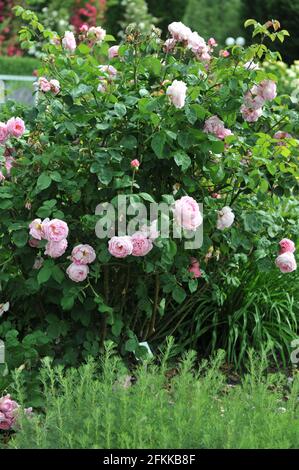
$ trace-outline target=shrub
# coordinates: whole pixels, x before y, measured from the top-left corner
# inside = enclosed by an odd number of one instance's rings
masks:
[[[1,73],[8,75],[32,75],[35,70],[41,66],[41,62],[37,59],[25,57],[13,57],[0,56],[0,65]]]
[[[163,44],[155,30],[144,37],[135,28],[131,28],[119,49],[108,50],[111,37],[100,28],[86,32],[76,46],[74,36],[69,31],[63,39],[44,28],[33,14],[18,8],[17,12],[30,24],[21,31],[22,47],[31,47],[34,39],[43,35],[47,40],[39,104],[37,108],[22,112],[15,106],[4,109],[1,121],[10,123],[9,138],[1,148],[3,167],[0,191],[1,227],[0,274],[3,302],[10,301],[10,312],[2,314],[0,335],[7,344],[7,357],[15,367],[16,358],[9,358],[15,348],[19,350],[21,363],[30,371],[33,363],[45,353],[68,365],[74,365],[90,355],[98,356],[107,337],[117,344],[121,353],[142,357],[147,351],[139,342],[148,341],[154,350],[169,333],[174,333],[182,349],[190,336],[197,341],[210,327],[216,299],[225,295],[224,277],[243,279],[244,268],[260,269],[263,277],[273,276],[279,241],[284,238],[298,239],[298,218],[274,209],[283,197],[287,200],[298,195],[298,146],[295,138],[274,139],[277,130],[287,129],[295,136],[298,129],[298,117],[275,92],[274,75],[247,66],[260,58],[272,61],[278,57],[261,44],[256,44],[245,50],[240,47],[231,48],[229,57],[213,54],[213,48],[195,35],[189,36],[190,48],[180,41]],[[184,237],[154,237],[153,230],[135,234],[135,238],[118,239],[98,238],[94,232],[102,217],[95,211],[99,203],[110,202],[116,209],[119,195],[127,196],[134,211],[139,203],[163,202],[175,211],[158,218],[160,232],[162,222],[169,222],[171,227],[185,226],[185,236],[200,227],[202,216],[197,202],[204,202],[203,245],[187,250]],[[290,321],[286,310],[278,320],[289,328],[287,337],[296,334],[296,322]],[[241,328],[250,344],[252,323],[249,310]],[[255,32],[276,37],[285,33],[254,24]],[[281,269],[295,270],[295,256],[289,253]],[[206,340],[216,348],[226,328],[217,337],[210,335]],[[191,33],[179,25],[172,25],[173,35]],[[273,342],[273,353],[281,352],[280,341]],[[232,357],[237,359],[241,342],[232,343],[236,348]],[[270,307],[262,322],[273,321]],[[210,305],[206,316],[206,304],[200,303],[204,293]],[[289,285],[296,280],[295,273],[287,273]],[[26,126],[24,135],[22,120],[15,121],[12,116],[22,116]],[[79,261],[72,250],[79,245]],[[260,119],[250,123],[255,112]],[[149,227],[149,216],[142,222]]]
[[[291,384],[281,375],[264,373],[265,361],[254,360],[251,354],[251,367],[238,386],[226,386],[226,378],[219,369],[224,356],[220,352],[214,360],[201,363],[199,367],[194,367],[194,352],[184,356],[172,378],[173,370],[169,371],[166,356],[162,359],[162,365],[158,367],[146,362],[135,369],[133,385],[131,373],[125,371],[118,358],[107,355],[102,361],[101,375],[95,363],[91,361],[77,369],[52,368],[50,361],[45,361],[41,376],[45,401],[45,413],[34,413],[33,418],[23,420],[22,428],[9,442],[10,448],[102,448],[106,449],[143,448],[195,448],[297,448],[299,435],[297,423],[298,417],[297,397],[299,386],[298,375]],[[17,376],[16,386],[20,393],[22,378],[20,372]]]

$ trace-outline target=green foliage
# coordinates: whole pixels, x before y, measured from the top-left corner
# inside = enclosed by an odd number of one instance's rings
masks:
[[[169,334],[177,336],[177,352],[190,345],[195,348],[204,343],[207,351],[224,346],[229,352],[229,359],[240,366],[246,346],[267,347],[271,339],[271,354],[288,356],[289,341],[296,333],[298,319],[295,304],[298,298],[293,288],[297,282],[296,273],[287,274],[282,280],[277,276],[274,262],[280,238],[289,237],[298,245],[298,142],[289,138],[282,147],[273,137],[276,130],[284,129],[297,136],[299,126],[297,114],[281,96],[266,104],[259,122],[249,124],[242,119],[240,109],[245,93],[256,83],[277,77],[263,70],[249,70],[243,66],[245,62],[264,60],[275,62],[278,56],[260,42],[267,33],[272,41],[283,31],[271,31],[253,22],[256,43],[249,48],[233,47],[228,58],[212,57],[208,70],[190,50],[180,45],[170,54],[164,54],[163,42],[155,31],[145,35],[133,28],[121,45],[118,57],[111,60],[118,73],[113,79],[98,70],[98,65],[108,63],[107,51],[114,39],[109,36],[100,44],[91,46],[89,41],[81,42],[74,53],[63,50],[58,36],[40,24],[35,14],[17,7],[16,11],[24,23],[20,36],[23,48],[31,48],[37,41],[43,42],[44,64],[42,74],[49,79],[59,79],[61,89],[58,94],[40,93],[38,107],[24,110],[15,105],[1,109],[1,123],[13,116],[23,116],[28,131],[23,137],[9,142],[15,164],[0,186],[0,259],[1,303],[10,301],[10,311],[0,318],[0,337],[6,337],[8,369],[1,378],[0,389],[6,388],[13,368],[21,366],[30,374],[45,354],[54,357],[56,362],[74,367],[89,356],[99,357],[106,337],[114,342],[122,355],[139,358],[145,353],[139,342],[148,341],[154,353]],[[204,204],[203,246],[192,250],[185,249],[184,241],[178,238],[158,239],[152,251],[144,257],[113,258],[107,250],[107,239],[96,238],[95,227],[100,217],[94,213],[98,204],[106,201],[116,204],[117,195],[127,196],[133,203],[165,202],[171,205],[185,194]],[[37,216],[63,219],[69,225],[68,250],[63,256],[52,260],[44,254],[44,240],[37,249],[28,246],[28,226]],[[66,275],[71,249],[79,243],[89,243],[95,250],[97,258],[91,265],[87,281],[75,283]],[[224,141],[203,131],[205,119],[217,114],[234,133]],[[183,80],[187,86],[186,105],[180,109],[172,105],[166,93],[168,85],[175,80]],[[229,204],[236,216],[234,226],[222,232],[216,228],[217,212]],[[191,255],[199,259],[202,277],[196,280],[188,270]],[[255,283],[263,280],[269,291],[267,299],[254,291]],[[289,288],[280,297],[272,279],[277,279]],[[46,258],[41,269],[32,269],[38,256]],[[37,336],[27,352],[24,342],[32,334]],[[140,159],[140,170],[133,172],[129,162]],[[210,197],[213,192],[220,193],[221,199]],[[245,286],[245,271],[251,283]],[[104,81],[105,92],[97,90]],[[239,297],[238,290],[244,292],[244,300]]]
[[[219,44],[223,46],[227,37],[231,37],[235,38],[244,35],[240,15],[240,4],[241,0],[189,0],[187,4],[186,10],[184,18],[184,23],[196,31],[205,38],[214,37]]]
[[[95,363],[91,361],[77,369],[52,368],[50,360],[45,360],[41,376],[45,406],[45,414],[36,413],[33,418],[23,420],[21,430],[11,437],[8,446],[15,449],[42,448],[79,448],[128,449],[145,448],[169,449],[242,448],[250,449],[267,448],[297,448],[299,439],[297,398],[299,389],[298,373],[291,384],[281,374],[267,374],[265,358],[256,358],[250,353],[247,373],[238,385],[228,386],[221,370],[224,355],[220,352],[212,362],[205,361],[195,367],[195,353],[186,354],[179,364],[177,373],[173,378],[168,372],[168,358],[164,355],[160,368],[146,361],[134,371],[134,384],[130,383],[130,372],[126,371],[118,358],[108,353],[101,362],[101,374]],[[22,398],[22,372],[16,375],[16,398]]]
[[[12,75],[29,75],[31,76],[33,72],[37,69],[41,67],[41,62],[37,59],[26,57],[12,57],[0,56],[0,66],[1,74]]]
[[[293,63],[298,57],[298,53],[299,41],[297,31],[298,31],[299,11],[299,2],[291,0],[266,0],[262,2],[255,0],[249,2],[246,0],[241,0],[241,20],[242,22],[249,18],[254,18],[261,23],[264,23],[268,20],[277,19],[281,24],[282,28],[288,30],[292,38],[287,40],[282,44],[275,45],[275,49],[281,53],[283,60],[289,64]],[[247,32],[247,38],[250,42],[250,34]],[[269,42],[266,41],[266,44],[272,47]]]

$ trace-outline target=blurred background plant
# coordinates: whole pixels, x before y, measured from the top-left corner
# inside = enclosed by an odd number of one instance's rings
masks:
[[[157,21],[149,12],[147,2],[144,0],[122,0],[121,4],[124,9],[124,13],[123,17],[119,22],[121,30],[118,36],[123,37],[126,29],[128,25],[134,24],[143,33],[148,33]]]
[[[162,30],[162,33],[167,34],[167,25],[173,21],[182,21],[205,38],[214,37],[221,47],[225,46],[226,40],[245,36],[247,43],[251,43],[250,33],[243,28],[244,21],[249,18],[254,18],[262,23],[267,19],[278,18],[283,29],[287,29],[292,38],[278,47],[284,62],[291,64],[298,59],[299,38],[297,33],[299,20],[299,0],[266,0],[262,3],[258,0],[215,0],[211,1],[207,0],[66,0],[62,3],[58,0],[0,0],[0,55],[23,55],[22,51],[17,44],[17,33],[20,24],[18,19],[13,17],[12,9],[14,5],[19,4],[36,12],[45,27],[61,33],[70,28],[78,31],[82,24],[95,25],[101,25],[111,34],[117,37],[121,26],[123,32],[129,23],[136,23],[141,30],[146,31],[153,24]],[[28,52],[33,55],[37,52],[32,49]]]

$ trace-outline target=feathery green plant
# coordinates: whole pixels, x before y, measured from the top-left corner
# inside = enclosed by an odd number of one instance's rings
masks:
[[[99,367],[92,359],[78,369],[52,368],[50,360],[45,360],[41,375],[45,399],[45,414],[37,414],[31,419],[24,419],[21,428],[9,442],[10,448],[222,448],[297,448],[299,440],[298,405],[299,377],[295,377],[291,387],[287,388],[286,378],[277,374],[265,374],[267,363],[264,354],[261,360],[249,353],[249,369],[239,386],[228,386],[220,368],[225,354],[222,350],[210,361],[205,360],[195,368],[196,353],[192,352],[185,354],[178,367],[178,373],[170,379],[167,372],[172,343],[168,341],[168,347],[159,367],[150,362],[141,362],[134,373],[135,382],[130,385],[122,363],[109,347]],[[15,378],[19,399],[23,374],[19,372]]]

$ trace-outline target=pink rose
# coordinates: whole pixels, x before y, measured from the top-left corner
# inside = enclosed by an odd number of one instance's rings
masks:
[[[221,194],[217,193],[212,193],[211,196],[212,198],[217,199],[221,199]]]
[[[164,43],[163,48],[164,52],[168,53],[172,52],[176,45],[176,40],[172,38],[168,38]]]
[[[88,38],[94,39],[99,43],[103,41],[106,35],[106,30],[105,30],[101,27],[97,27],[91,26],[93,27],[90,27],[87,34]]]
[[[201,224],[203,220],[199,207],[198,203],[191,197],[187,196],[183,196],[183,197],[176,201],[175,204],[174,214],[176,221],[179,225],[185,229],[195,231]]]
[[[49,241],[46,245],[44,254],[49,256],[52,258],[57,258],[63,255],[65,252],[67,248],[68,244],[67,240],[65,238],[59,241]]]
[[[29,233],[33,238],[37,240],[41,240],[43,238],[42,223],[41,219],[37,218],[39,219],[34,219],[29,225]]]
[[[20,137],[24,134],[25,130],[25,126],[24,122],[21,118],[17,117],[11,117],[7,122],[7,129],[9,134],[14,137]]]
[[[81,265],[76,263],[72,263],[67,269],[66,271],[70,279],[75,282],[80,282],[84,281],[87,277],[89,272],[89,267],[86,265]]]
[[[74,52],[76,48],[76,40],[74,35],[73,32],[69,31],[66,31],[63,39],[62,40],[62,44],[64,48],[64,49]]]
[[[137,257],[146,255],[152,250],[153,246],[152,241],[145,236],[143,232],[137,232],[131,236],[131,240],[133,245],[132,255]]]
[[[132,168],[138,169],[140,165],[140,163],[138,159],[133,159],[135,160],[132,160],[130,164]]]
[[[189,37],[192,32],[190,28],[186,26],[181,22],[173,22],[168,26],[168,30],[173,38],[174,39],[178,41],[183,41],[181,42],[187,41]]]
[[[289,252],[286,252],[281,254],[276,258],[275,263],[282,273],[287,273],[295,271],[297,267],[296,261],[293,253]]]
[[[112,58],[118,57],[119,49],[120,46],[116,45],[113,46],[108,49],[108,55],[109,59],[114,59]]]
[[[53,241],[58,242],[67,237],[69,232],[68,225],[63,221],[59,219],[54,219],[50,221],[46,220],[43,222],[45,222],[43,226],[44,234],[44,238],[49,241]]]
[[[9,137],[9,133],[7,128],[7,124],[0,122],[0,144],[4,144],[8,138]]]
[[[0,182],[4,181],[6,179],[1,170],[0,171]]]
[[[215,39],[211,37],[211,38],[208,39],[208,45],[213,48],[218,46],[218,45]]]
[[[71,259],[73,263],[81,264],[83,265],[91,263],[96,259],[96,255],[94,250],[90,245],[86,244],[80,244],[73,248],[71,256]]]
[[[0,411],[6,414],[7,413],[11,413],[15,410],[19,408],[19,405],[15,401],[11,399],[10,395],[9,394],[5,396],[4,395],[1,399],[0,397]]]
[[[84,32],[83,33],[88,31],[89,30],[89,26],[86,24],[82,24],[79,29],[80,32]]]
[[[5,431],[11,429],[13,425],[13,421],[14,422],[12,418],[7,418],[5,414],[1,412],[0,413],[0,430],[4,430]]]
[[[214,115],[207,119],[205,122],[203,131],[206,133],[210,133],[214,135],[220,139],[224,139],[226,137],[233,134],[232,133],[229,129],[225,129],[223,121],[218,118],[218,116]]]
[[[222,230],[229,227],[233,224],[235,217],[234,213],[233,213],[231,208],[227,206],[225,206],[218,212],[217,229]]]
[[[294,253],[296,249],[295,246],[294,242],[292,240],[285,238],[279,242],[280,247],[280,251],[279,254],[282,254],[287,252]]]
[[[107,87],[108,83],[106,79],[105,81],[101,76],[100,78],[100,83],[97,88],[97,91],[101,93],[105,93],[107,91]]]
[[[220,56],[224,58],[226,58],[230,56],[230,52],[226,50],[222,50],[219,52],[219,56]]]
[[[286,145],[285,144],[284,140],[287,139],[292,138],[292,135],[286,132],[281,131],[277,131],[274,135],[273,138],[278,140],[278,141],[277,145],[282,146]]]
[[[109,240],[108,245],[108,250],[112,256],[119,258],[123,258],[127,256],[132,254],[133,248],[133,244],[130,236],[114,236]]]
[[[108,74],[110,79],[114,79],[116,77],[117,73],[117,72],[116,68],[111,65],[101,65],[97,67],[102,73],[107,74]],[[98,77],[101,79],[102,79],[102,77]]]
[[[186,94],[187,88],[186,84],[182,81],[174,80],[172,83],[172,85],[168,87],[166,93],[170,98],[171,101],[176,108],[183,108],[185,103]]]
[[[54,95],[57,95],[60,91],[60,83],[59,81],[55,79],[51,79],[49,83],[50,84],[50,88]]]
[[[188,48],[192,50],[192,52],[196,53],[199,49],[203,49],[208,47],[207,46],[205,40],[196,32],[191,32],[188,37]]]
[[[255,95],[251,89],[250,91],[249,91],[245,94],[244,101],[245,106],[252,109],[256,110],[261,108],[264,104],[265,102],[264,98],[260,95],[256,94]]]
[[[51,87],[50,82],[44,77],[40,77],[38,81],[38,84],[39,88],[42,92],[46,92],[50,91]]]
[[[201,276],[200,266],[198,260],[195,258],[191,258],[191,263],[188,269],[189,272],[193,273],[193,277],[196,278],[202,277]]]
[[[263,97],[264,100],[273,100],[277,95],[277,89],[276,84],[274,81],[270,80],[263,80],[258,86],[258,94]]]
[[[146,225],[141,227],[141,229],[140,229],[144,236],[148,238],[152,241],[154,241],[159,237],[160,233],[158,229],[158,220],[156,219],[152,221],[149,227]]]
[[[261,108],[257,109],[254,109],[248,108],[244,105],[242,105],[240,109],[243,119],[248,122],[256,122],[262,114],[263,110]]]
[[[12,168],[15,163],[15,159],[12,157],[6,157],[5,162],[5,168],[8,176],[10,176],[10,173]]]

